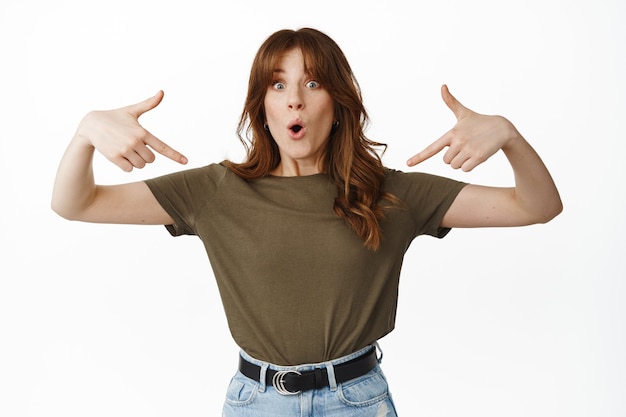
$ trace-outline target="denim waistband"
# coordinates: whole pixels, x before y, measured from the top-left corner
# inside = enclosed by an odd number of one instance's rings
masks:
[[[241,349],[240,354],[245,360],[260,366],[266,366],[270,369],[279,370],[292,370],[305,371],[325,367],[329,364],[336,365],[347,362],[353,359],[361,356],[373,349],[377,349],[380,353],[380,348],[376,342],[348,355],[328,361],[323,362],[285,366],[281,365],[277,365],[254,358]]]

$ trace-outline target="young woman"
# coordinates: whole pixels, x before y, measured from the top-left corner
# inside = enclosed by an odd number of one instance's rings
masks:
[[[295,415],[352,416],[396,416],[396,412],[377,356],[377,341],[394,328],[399,275],[404,254],[414,238],[424,233],[441,238],[453,227],[519,226],[549,221],[562,210],[558,191],[541,159],[510,122],[499,116],[484,116],[465,108],[442,86],[442,98],[458,119],[455,127],[407,162],[411,167],[447,148],[443,161],[468,172],[502,149],[516,175],[514,188],[477,186],[423,173],[406,173],[384,167],[375,149],[382,145],[369,140],[362,130],[367,119],[358,84],[345,57],[334,41],[317,30],[307,28],[296,31],[284,30],[272,34],[261,46],[252,66],[247,97],[238,130],[247,150],[247,159],[241,163],[225,161],[140,182],[108,186],[95,185],[91,160],[96,149],[126,172],[155,161],[153,150],[184,165],[186,158],[144,129],[137,118],[161,103],[163,92],[142,102],[116,110],[91,112],[82,120],[59,166],[52,199],[53,210],[68,219],[92,222],[165,225],[172,235],[195,234],[203,241],[217,281],[232,336],[241,349],[240,366],[227,391],[223,416],[291,416]]]

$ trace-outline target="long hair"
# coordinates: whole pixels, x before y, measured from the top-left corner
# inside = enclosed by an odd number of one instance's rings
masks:
[[[279,165],[281,159],[278,146],[264,125],[266,119],[264,101],[266,92],[273,79],[273,73],[283,53],[296,47],[302,51],[305,69],[318,80],[332,98],[334,106],[334,117],[339,123],[331,132],[326,148],[323,168],[328,177],[337,187],[338,194],[334,202],[334,211],[361,237],[368,248],[378,250],[382,237],[380,222],[384,217],[384,207],[379,204],[383,198],[393,203],[400,202],[397,198],[383,191],[385,170],[376,148],[383,147],[383,153],[387,145],[372,141],[365,136],[364,131],[369,119],[364,106],[359,85],[343,52],[332,39],[320,31],[308,27],[297,30],[281,30],[271,35],[260,47],[253,62],[249,80],[247,96],[238,126],[238,135],[246,149],[247,159],[242,163],[227,162],[229,169],[242,178],[249,180],[265,177]]]

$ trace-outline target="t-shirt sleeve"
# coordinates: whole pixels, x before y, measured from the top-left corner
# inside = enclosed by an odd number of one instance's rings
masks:
[[[444,216],[461,190],[467,183],[435,175],[417,172],[407,173],[389,169],[386,181],[388,185],[387,190],[405,203],[413,221],[414,237],[425,234],[439,238],[445,237],[451,229],[440,226]]]
[[[165,226],[172,236],[189,235],[197,235],[195,230],[197,215],[202,209],[206,210],[212,196],[218,188],[225,173],[226,168],[218,164],[212,164],[204,167],[186,170],[150,179],[144,181],[162,207],[174,219],[174,224]]]

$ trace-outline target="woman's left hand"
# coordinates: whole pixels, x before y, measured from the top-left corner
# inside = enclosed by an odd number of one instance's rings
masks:
[[[516,128],[506,119],[500,116],[491,116],[479,114],[462,105],[449,91],[447,85],[442,85],[441,92],[443,100],[457,118],[457,123],[453,128],[423,150],[412,157],[407,162],[408,166],[414,166],[437,154],[444,148],[448,147],[443,160],[453,168],[468,172],[516,139],[521,137]]]
[[[453,128],[422,151],[408,160],[408,165],[413,166],[431,157],[447,147],[443,160],[453,168],[469,172],[501,149],[511,165],[514,173],[515,187],[497,187],[481,186],[469,184],[460,191],[442,220],[441,227],[487,227],[518,226],[546,222],[562,211],[562,204],[558,192],[550,174],[539,156],[509,121],[503,117],[482,115],[468,109],[451,95],[446,85],[441,88],[443,100],[456,116],[457,122]]]

